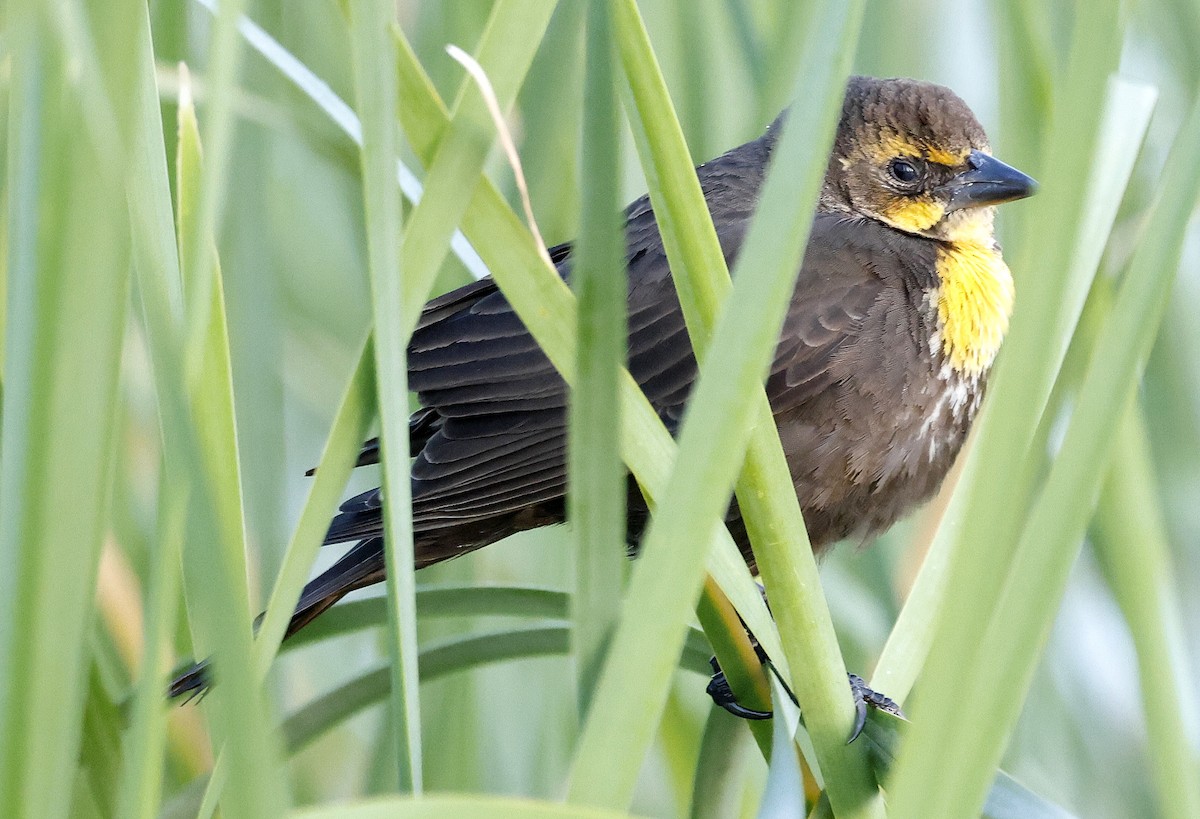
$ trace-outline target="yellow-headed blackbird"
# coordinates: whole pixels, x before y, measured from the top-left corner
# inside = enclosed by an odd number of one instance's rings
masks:
[[[935,492],[965,440],[1014,305],[1012,280],[993,235],[994,205],[1032,194],[1033,180],[992,157],[985,132],[964,102],[947,88],[914,80],[855,77],[849,83],[804,259],[766,386],[813,548],[880,531]],[[494,282],[485,278],[428,303],[408,347],[409,383],[423,406],[410,420],[412,511],[418,569],[478,549],[513,533],[564,521],[567,388]],[[628,282],[628,368],[668,427],[676,430],[698,371],[649,198],[643,196],[626,210]],[[378,488],[348,500],[330,526],[326,543],[357,541],[344,557],[305,588],[287,634],[291,635],[350,591],[384,580],[381,496]],[[761,136],[696,169],[724,253],[732,263],[746,234],[784,115]],[[649,517],[639,494],[629,492],[628,540],[635,546]],[[748,563],[754,560],[735,503],[726,520]],[[569,276],[571,245],[549,251],[562,274]],[[174,694],[203,684],[195,672],[176,680]],[[378,461],[378,446],[371,441],[360,454],[360,465]]]

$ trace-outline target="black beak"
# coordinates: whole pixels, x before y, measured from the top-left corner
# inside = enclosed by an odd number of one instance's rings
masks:
[[[960,174],[941,189],[950,193],[946,211],[993,205],[1024,198],[1033,195],[1037,189],[1037,183],[1027,175],[981,151],[972,151],[968,159],[969,170]]]

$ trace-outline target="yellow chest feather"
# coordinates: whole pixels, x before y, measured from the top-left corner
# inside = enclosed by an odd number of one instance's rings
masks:
[[[999,253],[989,244],[972,241],[946,245],[940,250],[937,265],[940,282],[933,295],[936,301],[939,334],[943,352],[951,366],[962,374],[978,376],[990,367],[1003,339],[1013,307],[1014,291],[1011,275]]]

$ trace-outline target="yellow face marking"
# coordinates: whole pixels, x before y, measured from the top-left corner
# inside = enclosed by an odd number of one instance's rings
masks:
[[[953,152],[931,146],[925,146],[925,155],[930,161],[951,167],[956,167],[966,161],[966,154]]]
[[[924,197],[896,199],[880,214],[897,229],[912,233],[919,233],[927,230],[939,222],[944,214],[944,205]]]
[[[955,152],[913,141],[905,135],[894,133],[884,133],[877,142],[872,143],[869,150],[873,162],[881,166],[897,157],[920,157],[928,161],[956,168],[965,162],[968,151]],[[909,233],[923,233],[936,225],[945,215],[944,205],[926,196],[898,197],[880,209],[879,215],[892,226]]]
[[[952,367],[961,373],[978,376],[990,367],[1000,347],[1013,307],[1014,293],[1011,275],[1001,256],[990,243],[968,241],[947,244],[940,249],[937,267],[940,283],[936,291],[937,316],[943,351]]]
[[[872,147],[873,159],[881,163],[897,156],[922,157],[932,162],[952,167],[957,167],[966,161],[969,150],[953,151],[925,143],[918,143],[898,134],[885,135]]]

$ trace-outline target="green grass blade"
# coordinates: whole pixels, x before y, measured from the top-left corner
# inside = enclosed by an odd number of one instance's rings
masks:
[[[398,256],[390,246],[386,258],[379,254],[382,239],[371,239],[380,229],[369,230],[376,331],[383,449],[391,448],[393,457],[383,459],[385,495],[390,513],[384,517],[389,522],[401,517],[409,522],[401,529],[388,522],[389,566],[413,566],[407,451],[406,413],[386,408],[407,395],[404,349],[446,250],[457,219],[470,198],[471,185],[482,166],[489,144],[480,125],[488,116],[478,91],[467,85],[461,95],[468,103],[457,105],[455,118],[428,175],[426,193],[410,218]],[[374,128],[381,141],[375,162],[364,161],[364,186],[369,192],[374,178],[379,183],[374,195],[368,194],[368,221],[377,210],[395,156],[394,143],[395,72],[390,69],[394,51],[374,38],[380,19],[361,20],[352,9],[352,28],[355,33],[360,109],[363,113],[365,145],[370,145],[371,121],[377,117]],[[552,5],[508,2],[496,6],[482,42],[480,60],[496,64],[497,75],[505,80],[498,93],[511,99],[524,75],[539,38],[530,36],[546,26]],[[403,650],[398,653],[410,691],[397,682],[392,691],[403,698],[407,718],[401,724],[408,727],[407,747],[399,757],[414,760],[404,781],[419,791],[420,774],[416,673],[414,582],[411,569],[389,572],[389,590],[404,581],[397,593],[400,603],[397,621]],[[389,290],[382,289],[382,272],[396,269],[401,263],[405,272],[403,284],[397,274]],[[389,72],[386,84],[377,76],[380,71]],[[385,107],[382,93],[391,94]],[[363,57],[373,54],[369,67]],[[387,127],[387,143],[381,140]]]
[[[208,89],[204,141],[207,146],[208,158],[196,191],[194,222],[196,237],[215,236],[219,225],[231,153],[234,121],[232,103],[241,63],[241,38],[237,35],[236,25],[244,8],[244,0],[223,0],[216,13],[211,37],[208,44],[206,85]],[[215,245],[206,240],[192,242],[181,254],[184,269],[193,271],[192,284],[185,286],[188,333],[204,335],[210,325],[208,313],[212,306],[209,295],[212,290],[211,278],[214,274]]]
[[[420,671],[423,682],[483,665],[524,657],[563,655],[570,651],[570,630],[567,625],[554,624],[458,637],[425,646],[421,652]],[[335,725],[387,696],[390,680],[389,670],[385,667],[364,674],[313,701],[286,719],[282,725],[290,751],[298,750]],[[702,633],[694,629],[689,632],[679,668],[707,675],[710,650]]]
[[[912,739],[899,760],[893,806],[899,816],[959,816],[974,813],[981,805],[1022,703],[1101,485],[1113,443],[1111,432],[1128,405],[1158,327],[1180,259],[1186,226],[1200,186],[1200,105],[1198,97],[1172,148],[1162,187],[1106,323],[1097,342],[1059,454],[1023,528],[1012,568],[979,645],[977,661],[959,671],[959,682],[990,707],[968,710],[951,723],[943,716],[926,727],[918,721]],[[932,805],[928,781],[917,776],[915,761],[940,754]]]
[[[549,627],[520,629],[459,638],[425,648],[421,654],[421,680],[426,681],[485,664],[520,658],[564,654],[569,650],[569,630],[564,625]],[[362,675],[321,697],[290,716],[282,725],[289,749],[295,752],[335,725],[385,697],[390,686],[390,675],[385,667]]]
[[[179,558],[182,550],[188,492],[185,484],[174,482],[163,485],[158,513],[157,548],[148,551],[149,564],[143,627],[143,651],[141,679],[137,681],[130,726],[125,736],[115,815],[126,817],[150,817],[156,815],[161,798],[167,720],[163,706],[163,683],[170,661],[170,640],[176,628],[180,579]],[[139,4],[122,36],[133,30],[132,62],[136,67],[136,91],[132,96],[131,156],[126,175],[126,201],[131,224],[134,266],[163,272],[158,280],[177,320],[182,316],[182,285],[178,263],[161,116],[153,72],[154,60],[148,10]]]
[[[1118,426],[1113,463],[1103,487],[1092,531],[1096,554],[1127,622],[1137,650],[1143,708],[1145,712],[1149,753],[1161,816],[1200,816],[1200,781],[1197,756],[1187,736],[1185,719],[1181,717],[1179,699],[1190,684],[1185,632],[1173,580],[1176,575],[1161,512],[1143,416],[1136,406]]]
[[[573,296],[554,270],[548,267],[530,235],[490,182],[482,181],[464,215],[463,226],[520,317],[568,384],[575,380],[575,304]],[[664,487],[675,452],[674,442],[627,371],[621,377],[622,457],[652,503]],[[759,593],[725,527],[717,523],[709,536],[717,546],[709,558],[709,569],[766,650],[774,657],[783,657],[775,627]],[[404,38],[400,35],[401,118],[411,145],[423,161],[430,162],[448,115]]]
[[[475,586],[446,585],[438,587],[418,586],[416,600],[418,620],[443,617],[501,616],[564,620],[569,616],[570,595],[565,592],[535,587]],[[386,601],[383,597],[340,603],[286,642],[280,649],[284,652],[341,635],[387,624]]]
[[[439,129],[437,145],[425,163],[427,168],[425,193],[409,219],[401,258],[412,293],[422,296],[405,302],[399,325],[411,334],[447,249],[448,240],[470,202],[492,142],[494,127],[480,92],[469,79],[465,79],[445,130]],[[474,57],[490,77],[501,109],[510,106],[518,91],[555,6],[543,0],[503,0],[495,5]],[[401,112],[409,103],[402,84],[400,92]],[[415,146],[419,155],[426,153]]]
[[[1054,107],[1041,193],[1026,206],[1018,255],[1010,252],[1018,300],[1004,350],[991,377],[988,400],[976,426],[979,469],[968,471],[959,492],[965,493],[963,525],[955,534],[945,598],[923,677],[929,696],[914,706],[915,729],[910,747],[928,750],[901,754],[897,779],[906,796],[901,801],[911,812],[942,776],[942,759],[955,756],[932,737],[955,735],[962,744],[979,740],[960,728],[975,703],[958,695],[965,666],[987,663],[978,643],[1009,572],[1031,491],[1030,446],[1057,371],[1059,339],[1073,331],[1060,308],[1084,210],[1084,185],[1099,137],[1097,111],[1102,111],[1107,82],[1120,54],[1120,14],[1115,1],[1076,18],[1067,73],[1055,93],[1061,104]],[[936,758],[928,752],[938,746]]]
[[[305,65],[261,27],[248,18],[242,16],[237,23],[238,31],[249,46],[266,60],[307,96],[359,147],[362,143],[362,129],[361,122],[350,106],[333,91],[330,86]],[[451,248],[462,263],[477,278],[482,278],[487,272],[478,256],[462,234],[456,229],[450,241]],[[397,160],[397,176],[399,185],[406,199],[415,204],[422,199],[423,186],[402,160]],[[194,0],[210,12],[216,13],[216,0]]]
[[[581,230],[572,271],[572,287],[578,303],[577,379],[570,397],[568,452],[568,518],[572,523],[575,541],[576,580],[573,612],[579,712],[585,715],[619,610],[626,561],[624,556],[626,483],[620,456],[619,374],[626,356],[626,286],[623,227],[617,184],[620,175],[618,117],[614,80],[611,27],[608,0],[593,0],[588,4],[582,169]]]
[[[77,768],[87,663],[87,638],[100,545],[106,524],[120,354],[128,304],[128,232],[120,202],[125,158],[112,119],[97,118],[71,77],[70,56],[58,44],[51,12],[41,4],[14,3],[7,9],[6,48],[12,55],[12,88],[8,111],[7,307],[4,410],[0,430],[4,460],[0,464],[0,560],[6,568],[0,581],[0,789],[0,813],[10,816],[65,817]],[[73,5],[68,12],[82,20],[81,10]]]
[[[180,370],[158,374],[163,381],[159,393],[170,462],[163,479],[169,483],[190,482],[191,499],[188,505],[188,542],[184,550],[184,580],[190,624],[198,649],[212,654],[215,672],[223,681],[205,701],[211,705],[213,735],[228,755],[229,779],[221,800],[225,811],[232,816],[271,816],[281,814],[285,799],[279,776],[277,751],[267,726],[265,702],[253,670],[244,522],[229,348],[222,280],[212,235],[203,229],[201,147],[194,107],[185,96],[180,105],[177,163],[178,234],[186,299],[201,298],[209,302],[208,311],[197,311],[185,303],[188,318],[206,321],[205,327],[188,327],[186,348],[160,350],[156,366],[173,360],[186,362]],[[146,303],[147,316],[155,323],[166,322],[166,306]],[[176,406],[179,374],[184,377],[188,406]],[[195,259],[211,266],[206,276],[188,266]],[[171,334],[159,329],[159,343],[172,344]],[[209,245],[209,253],[197,252],[192,245]],[[163,271],[146,271],[150,277]]]
[[[713,332],[712,318],[729,284],[722,254],[643,27],[632,4],[618,5],[618,39],[637,110],[651,160],[646,162],[652,197],[695,348],[704,363],[680,437],[680,453],[662,503],[646,536],[601,684],[573,766],[570,798],[610,806],[625,805],[663,705],[670,668],[663,661],[680,642],[680,629],[702,583],[702,533],[711,520],[721,518],[751,428],[774,427],[760,385],[790,299],[827,159],[827,146],[837,119],[849,59],[839,58],[856,36],[863,6],[829,7],[815,27],[837,33],[813,47],[805,60],[805,95],[793,105],[739,263],[738,283]],[[794,493],[776,436],[755,440],[762,469],[745,484],[758,497],[777,492],[770,508],[778,511],[790,502],[795,527],[777,517],[755,521],[760,531],[799,531],[800,545],[775,541],[766,549],[764,570],[776,554],[791,566],[778,573],[782,602],[794,631],[785,647],[793,668],[805,667],[803,678],[791,680],[808,709],[810,730],[818,737],[836,805],[848,815],[869,815],[881,806],[870,796],[876,790],[863,756],[844,750],[852,717],[840,655],[819,589],[814,561],[807,549]],[[640,680],[637,701],[628,695],[629,680]],[[821,135],[819,152],[811,149],[813,133]],[[816,662],[798,666],[797,660],[815,658]],[[790,597],[803,585],[807,594]]]
[[[442,794],[418,799],[384,798],[345,805],[304,809],[293,814],[296,819],[457,819],[468,816],[474,819],[617,819],[631,814],[562,804],[499,796],[462,796],[450,794]]]
[[[374,416],[376,403],[374,374],[370,349],[362,354],[341,401],[297,524],[284,556],[265,614],[259,627],[255,646],[256,668],[259,679],[265,678],[282,640],[328,526],[328,522],[336,509],[338,499],[356,462],[359,449]],[[387,621],[386,613],[381,611],[380,623]],[[310,627],[301,635],[310,635]],[[317,622],[323,624],[329,615]]]
[[[1156,95],[1151,87],[1116,78],[1110,84],[1097,150],[1091,164],[1081,224],[1066,281],[1061,308],[1066,325],[1074,325],[1082,311],[1084,300],[1096,273],[1141,145],[1147,130]],[[902,703],[907,697],[927,657],[949,573],[956,533],[962,528],[968,492],[963,490],[978,478],[980,464],[977,446],[968,451],[963,477],[938,530],[917,579],[884,648],[872,678],[873,687]],[[1044,450],[1044,429],[1031,451]],[[1058,344],[1059,363],[1066,352],[1065,339]]]
[[[186,377],[200,454],[212,488],[211,498],[223,556],[230,570],[230,595],[241,612],[249,613],[249,592],[246,568],[246,538],[241,477],[223,282],[215,249],[206,256],[213,268],[205,278],[185,266],[183,273],[185,290],[212,303],[206,313],[207,325],[200,335],[193,331],[186,350]],[[199,133],[193,108],[183,104],[180,131],[178,165],[181,256],[189,252],[189,242],[212,244],[212,237],[199,232],[197,201],[193,198],[202,168]],[[197,290],[201,278],[206,280],[210,289],[207,293]]]
[[[361,168],[375,339],[373,348],[379,408],[387,584],[391,625],[392,686],[391,715],[400,790],[420,794],[423,788],[417,653],[414,562],[407,420],[408,402],[406,351],[409,332],[396,320],[405,308],[414,309],[402,282],[400,243],[402,239],[399,194],[390,177],[397,153],[395,57],[387,37],[394,10],[389,2],[379,1],[348,6],[357,103],[363,125]]]

